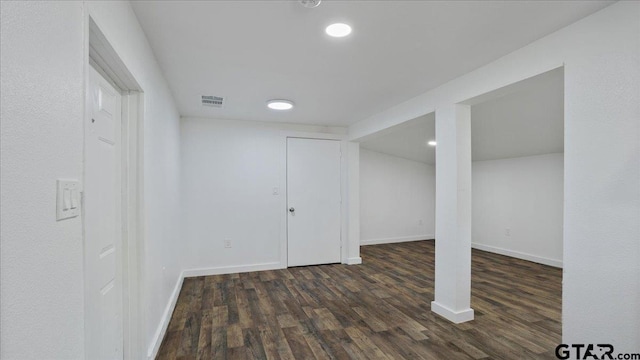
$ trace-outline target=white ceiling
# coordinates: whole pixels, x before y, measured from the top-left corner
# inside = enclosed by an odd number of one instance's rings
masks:
[[[485,95],[480,99],[474,99],[471,109],[472,157],[474,161],[489,160],[563,152],[564,123],[563,118],[563,96],[564,92],[563,79],[563,69],[557,69]],[[435,139],[435,115],[431,113],[380,133],[374,138],[361,143],[363,148],[430,164],[435,164],[435,148],[427,145],[427,141]]]
[[[325,1],[315,9],[304,8],[295,1],[135,1],[133,6],[173,92],[181,115],[233,119],[347,126],[440,85],[563,27],[608,5],[611,1]],[[353,28],[352,35],[340,39],[330,38],[324,32],[325,26],[337,21],[348,22]],[[297,103],[295,109],[281,114],[266,109],[265,101],[272,98],[287,98]],[[201,107],[201,95],[226,96],[225,108],[221,109]]]
[[[429,164],[435,164],[435,148],[427,144],[428,141],[435,140],[435,113],[431,113],[378,133],[374,137],[360,143],[361,148],[404,158]]]

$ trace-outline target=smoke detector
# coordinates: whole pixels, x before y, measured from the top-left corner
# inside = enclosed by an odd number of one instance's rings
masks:
[[[202,105],[205,106],[213,107],[218,108],[222,108],[224,104],[224,97],[216,96],[207,96],[203,95],[202,98]]]
[[[307,8],[314,8],[319,6],[322,0],[299,0],[299,3],[303,6]]]

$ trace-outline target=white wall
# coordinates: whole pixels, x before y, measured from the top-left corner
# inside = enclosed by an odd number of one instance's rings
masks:
[[[1,341],[0,357],[4,359],[83,358],[83,270],[82,221],[79,217],[56,223],[56,177],[82,179],[83,143],[83,7],[81,3],[48,2],[44,3],[2,1],[0,12],[1,119],[0,123],[1,195],[0,315]]]
[[[146,345],[150,343],[179,274],[180,253],[179,200],[179,118],[169,91],[144,35],[128,2],[3,2],[1,6],[1,177],[1,339],[0,357],[4,359],[76,359],[84,357],[83,276],[83,254],[82,221],[81,217],[55,222],[56,178],[83,178],[83,131],[85,40],[86,11],[89,12],[145,91],[145,135],[144,156],[146,227],[144,282],[146,318]]]
[[[563,154],[547,154],[543,155],[486,161],[476,161],[472,163],[473,202],[472,233],[473,247],[558,267],[562,267],[563,177]],[[435,230],[435,169],[431,165],[361,148],[360,153],[360,197],[361,245],[409,241],[434,238]],[[509,236],[505,235],[506,228],[511,232]],[[422,218],[424,225],[418,224]]]
[[[640,102],[638,96],[640,89],[640,2],[619,2],[506,56],[408,101],[351,126],[349,130],[350,140],[360,139],[381,130],[431,112],[437,108],[465,100],[564,65],[565,83],[565,141],[563,295],[563,343],[612,343],[618,352],[636,352],[640,347],[640,257],[640,142]]]
[[[554,266],[562,266],[563,182],[563,153],[484,161],[472,162],[472,246],[477,248]],[[508,228],[510,235],[505,234]]]
[[[435,232],[434,224],[435,218],[435,171],[433,166],[423,163],[365,149],[361,147],[360,152],[360,217],[361,245],[429,239],[433,239]]]
[[[250,269],[280,268],[281,237],[286,228],[282,223],[282,200],[286,193],[286,189],[281,188],[283,166],[286,160],[284,151],[282,130],[314,132],[345,132],[345,128],[332,128],[230,120],[220,120],[196,118],[182,118],[182,145],[183,213],[185,233],[181,243],[188,252],[182,268],[190,270],[202,269],[202,273],[227,272]],[[227,238],[231,239],[233,248],[224,248],[223,242]],[[273,188],[279,188],[279,195],[273,195]]]

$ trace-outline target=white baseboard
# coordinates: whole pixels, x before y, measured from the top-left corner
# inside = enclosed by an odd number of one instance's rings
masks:
[[[362,258],[360,257],[354,257],[350,258],[347,258],[346,263],[347,265],[351,265],[362,264]]]
[[[436,237],[432,234],[426,234],[422,235],[417,235],[400,237],[386,238],[369,239],[360,241],[360,245],[362,246],[378,244],[396,243],[400,242],[404,242],[424,240],[432,240]]]
[[[521,259],[538,263],[555,267],[562,268],[563,264],[562,260],[551,259],[534,255],[516,251],[506,249],[482,244],[472,243],[472,248],[485,251],[490,252]]]
[[[271,262],[269,263],[264,263],[247,265],[206,268],[184,270],[182,275],[186,278],[191,277],[205,276],[225,274],[239,273],[280,269],[286,268],[286,266],[282,266],[280,262]]]
[[[460,311],[454,311],[440,304],[435,301],[431,301],[431,310],[435,313],[443,317],[452,322],[457,324],[473,320],[474,318],[474,310],[470,308]]]
[[[179,277],[175,287],[169,299],[169,301],[164,311],[160,322],[156,331],[152,342],[147,352],[148,359],[155,359],[159,350],[160,346],[165,334],[178,299],[179,294],[183,283],[184,277],[184,272],[182,272]]]
[[[217,267],[213,268],[190,269],[182,271],[166,307],[151,344],[147,352],[148,359],[155,359],[159,350],[162,341],[164,337],[176,305],[181,288],[185,278],[191,277],[215,275],[246,272],[270,270],[286,268],[286,266],[281,266],[281,262],[266,263],[238,266]]]

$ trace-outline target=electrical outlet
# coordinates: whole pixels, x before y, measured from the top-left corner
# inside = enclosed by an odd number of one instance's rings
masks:
[[[232,244],[231,239],[228,239],[228,238],[224,240],[224,247],[227,248],[232,248]]]
[[[510,236],[511,232],[512,231],[508,228],[506,228],[505,231],[505,236]]]
[[[419,225],[424,225],[424,220],[420,219],[422,220],[419,220]]]

